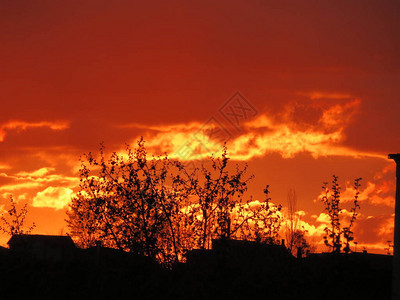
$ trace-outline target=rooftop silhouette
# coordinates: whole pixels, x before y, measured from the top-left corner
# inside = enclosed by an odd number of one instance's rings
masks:
[[[225,239],[213,240],[212,250],[195,250],[188,253],[186,263],[179,263],[167,269],[148,257],[115,249],[111,249],[100,245],[86,249],[80,249],[74,246],[69,237],[61,236],[31,235],[15,236],[10,239],[10,248],[0,252],[1,280],[0,292],[2,296],[12,297],[17,294],[22,296],[64,299],[79,298],[113,299],[129,297],[131,299],[221,299],[256,298],[260,297],[286,299],[337,299],[338,293],[332,293],[332,289],[340,291],[341,299],[382,299],[389,298],[392,256],[357,253],[335,255],[330,253],[312,254],[307,257],[295,259],[284,245],[268,245],[257,242]],[[30,255],[36,246],[38,253],[45,252],[50,253],[55,249],[67,249],[56,261],[52,255]]]

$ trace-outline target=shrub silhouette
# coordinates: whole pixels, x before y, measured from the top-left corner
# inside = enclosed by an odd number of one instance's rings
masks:
[[[353,205],[350,211],[351,215],[348,226],[342,227],[340,215],[343,211],[341,204],[341,188],[338,182],[338,176],[333,175],[332,186],[331,190],[327,187],[328,183],[326,181],[323,185],[324,194],[321,200],[324,204],[330,220],[330,227],[326,227],[324,230],[326,234],[324,237],[324,241],[325,245],[331,248],[333,253],[340,253],[343,245],[342,236],[345,240],[345,245],[343,250],[346,254],[350,252],[350,243],[354,238],[351,229],[357,217],[357,211],[360,207],[358,203],[360,182],[363,179],[359,178],[354,180],[353,188],[355,193],[353,200]]]
[[[12,195],[11,195],[9,199],[11,208],[7,211],[6,218],[3,214],[0,219],[0,231],[1,231],[11,236],[14,235],[29,234],[36,226],[34,222],[29,228],[25,228],[25,221],[28,211],[27,207],[27,203],[18,211],[17,206],[16,208],[16,203]]]

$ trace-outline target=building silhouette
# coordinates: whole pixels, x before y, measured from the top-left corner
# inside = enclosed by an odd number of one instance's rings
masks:
[[[13,235],[8,242],[11,251],[15,253],[24,254],[25,257],[34,258],[32,259],[52,260],[58,261],[65,260],[69,260],[73,258],[74,252],[76,247],[71,237],[67,236],[41,235],[37,235],[24,234],[20,235]]]

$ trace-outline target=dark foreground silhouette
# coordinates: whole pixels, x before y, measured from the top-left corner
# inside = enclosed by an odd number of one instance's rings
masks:
[[[14,240],[14,245],[10,244],[10,249],[0,248],[0,299],[36,298],[57,299],[337,299],[389,299],[391,287],[391,269],[392,257],[387,255],[377,255],[362,253],[352,253],[347,255],[313,254],[306,258],[296,259],[282,246],[259,244],[254,242],[221,240],[213,241],[213,250],[194,250],[187,254],[187,263],[174,265],[171,269],[164,268],[149,258],[99,246],[87,249],[78,249],[65,238],[36,236]]]

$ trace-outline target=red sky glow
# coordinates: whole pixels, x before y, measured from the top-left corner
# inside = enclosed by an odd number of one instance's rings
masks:
[[[348,209],[352,198],[351,183],[361,176],[360,215],[353,231],[359,247],[375,253],[384,253],[387,241],[392,240],[395,184],[395,163],[387,158],[387,154],[400,152],[400,17],[399,1],[217,1],[53,1],[19,1],[5,0],[0,3],[0,212],[5,213],[10,193],[22,205],[28,202],[28,222],[36,221],[35,233],[64,234],[68,231],[65,221],[68,204],[79,183],[79,157],[90,151],[96,152],[103,141],[107,153],[124,151],[126,143],[134,146],[138,137],[143,136],[150,154],[164,154],[186,161],[199,161],[213,153],[218,154],[225,140],[231,160],[240,164],[248,163],[248,172],[255,175],[249,187],[248,195],[261,200],[264,186],[270,184],[272,201],[286,206],[288,190],[295,189],[298,196],[298,206],[309,240],[325,252],[321,237],[327,220],[320,198],[322,183],[337,175],[342,186],[342,197]],[[1,233],[0,244],[5,245],[9,237]]]

